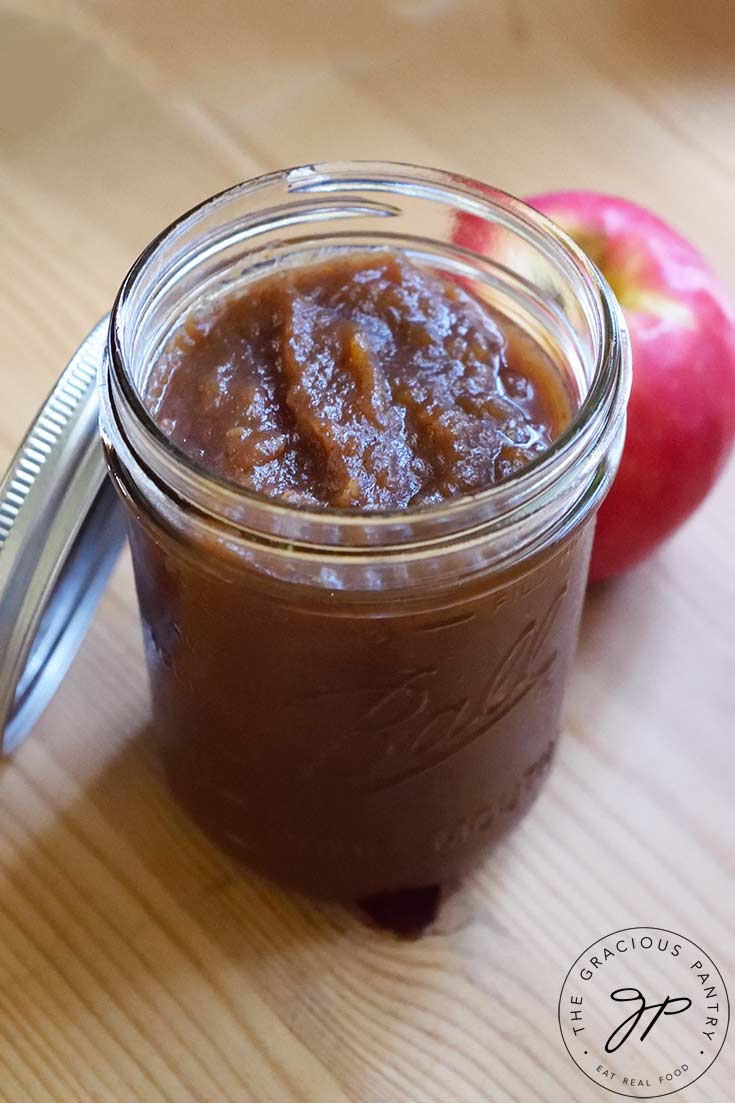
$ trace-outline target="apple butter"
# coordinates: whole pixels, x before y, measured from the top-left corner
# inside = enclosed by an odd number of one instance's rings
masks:
[[[563,690],[575,644],[592,530],[582,525],[507,570],[487,571],[469,550],[463,578],[444,578],[423,561],[405,568],[405,582],[387,589],[368,567],[362,585],[346,587],[328,563],[319,585],[228,553],[227,542],[186,540],[140,508],[131,535],[158,729],[174,789],[212,835],[253,867],[288,885],[347,900],[434,886],[467,869],[528,805],[549,765],[559,725]],[[209,472],[282,505],[330,511],[405,511],[405,516],[510,477],[546,449],[572,416],[572,399],[551,359],[517,327],[484,306],[457,282],[393,253],[335,258],[254,281],[238,294],[204,303],[178,327],[151,368],[145,394],[152,416],[179,448]]]
[[[613,479],[622,449],[631,368],[622,311],[598,270],[554,225],[513,197],[455,174],[407,165],[341,162],[288,169],[238,184],[183,214],[140,254],[120,286],[111,314],[107,354],[100,373],[101,431],[111,479],[125,504],[152,692],[153,715],[171,788],[208,834],[254,870],[309,893],[356,902],[375,921],[406,933],[421,930],[452,886],[527,809],[549,768],[560,727],[563,695],[574,657],[595,514]],[[457,226],[470,217],[482,232],[460,239]]]
[[[180,448],[210,471],[255,492],[293,504],[365,511],[396,510],[433,503],[492,484],[519,470],[544,451],[571,417],[570,397],[550,359],[516,327],[492,314],[456,282],[413,264],[397,253],[338,258],[283,272],[256,282],[240,294],[203,307],[183,324],[155,364],[147,385],[147,403],[159,425]]]

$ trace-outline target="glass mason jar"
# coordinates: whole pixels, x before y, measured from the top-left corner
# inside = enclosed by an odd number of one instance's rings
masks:
[[[563,693],[575,652],[595,511],[615,474],[622,446],[630,366],[624,324],[612,293],[593,264],[552,223],[504,193],[450,174],[392,164],[338,163],[276,173],[233,187],[182,216],[147,248],[126,277],[113,308],[107,360],[101,378],[102,430],[111,476],[129,511],[129,528],[152,690],[154,716],[172,789],[211,836],[254,868],[288,886],[344,900],[440,883],[467,870],[528,806],[549,767],[559,730]],[[578,408],[573,421],[547,452],[519,473],[487,489],[416,510],[382,514],[310,509],[265,499],[213,476],[179,451],[154,423],[142,399],[148,372],[162,347],[185,315],[205,302],[282,266],[304,264],[337,252],[403,249],[416,261],[450,275],[527,331],[558,364]]]

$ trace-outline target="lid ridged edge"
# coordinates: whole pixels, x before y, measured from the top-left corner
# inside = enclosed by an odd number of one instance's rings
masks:
[[[20,743],[55,691],[79,646],[124,537],[122,510],[108,480],[98,430],[97,377],[104,353],[108,322],[105,317],[88,336],[65,369],[20,446],[0,484],[0,752],[10,751]]]

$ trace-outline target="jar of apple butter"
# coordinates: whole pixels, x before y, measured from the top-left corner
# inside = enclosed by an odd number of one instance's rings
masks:
[[[103,438],[111,477],[126,506],[156,723],[172,788],[206,832],[249,866],[286,886],[345,900],[443,883],[469,869],[529,806],[551,763],[577,635],[595,513],[614,475],[622,446],[629,373],[627,342],[619,308],[597,269],[556,226],[508,195],[450,174],[386,163],[316,165],[273,174],[232,188],[186,214],[153,242],[130,271],[115,302],[101,387]]]

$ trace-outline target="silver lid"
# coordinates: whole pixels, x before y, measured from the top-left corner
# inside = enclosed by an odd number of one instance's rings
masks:
[[[37,417],[0,484],[0,754],[12,751],[25,737],[57,689],[79,647],[124,540],[124,511],[107,476],[98,427],[97,376],[104,354],[108,324],[107,317],[95,327],[72,358]]]

